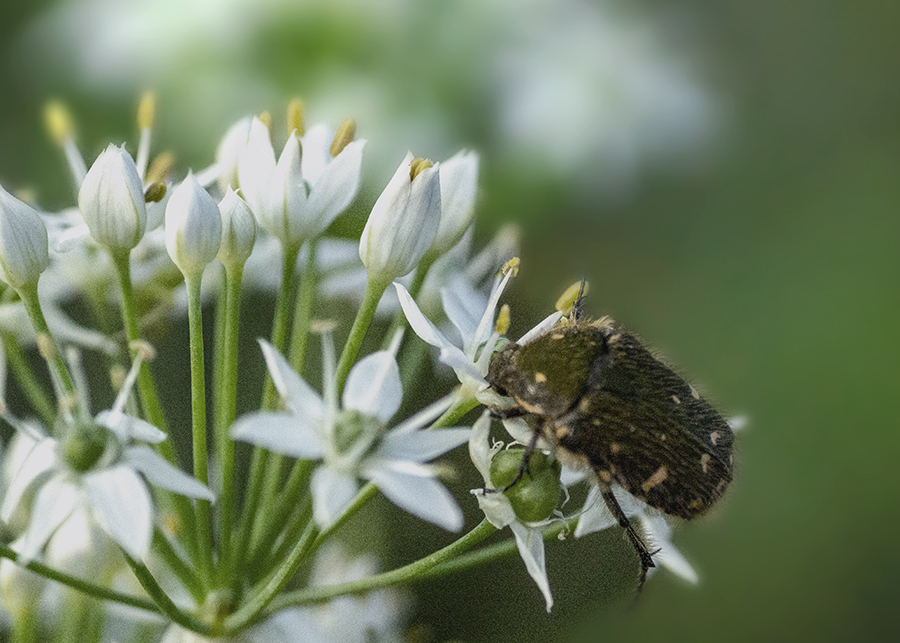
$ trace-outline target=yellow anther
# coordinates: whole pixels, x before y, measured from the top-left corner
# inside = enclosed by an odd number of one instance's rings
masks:
[[[175,155],[170,151],[164,151],[157,155],[151,163],[146,175],[145,180],[152,183],[164,183],[171,172],[175,161]]]
[[[136,340],[131,342],[129,346],[131,350],[135,351],[135,354],[145,361],[149,362],[154,360],[156,357],[156,351],[152,344],[144,340]]]
[[[331,157],[335,157],[350,143],[354,140],[356,132],[356,123],[351,119],[347,119],[342,124],[337,131],[332,143],[330,150]]]
[[[298,98],[294,98],[288,103],[287,110],[287,136],[296,131],[296,136],[301,137],[305,134],[304,117],[304,106],[303,101]]]
[[[110,381],[114,391],[120,391],[127,377],[127,371],[121,364],[115,364],[110,369]]]
[[[155,116],[155,94],[151,91],[147,91],[142,96],[139,103],[137,111],[137,123],[140,130],[151,128],[154,122]]]
[[[589,285],[585,280],[583,294],[581,291],[582,281],[579,280],[567,288],[557,301],[555,305],[555,309],[566,315],[570,314],[574,305],[579,297],[579,293],[586,295],[589,289]]]
[[[310,324],[310,332],[316,334],[322,334],[332,332],[338,325],[336,320],[328,319],[315,319]]]
[[[503,304],[497,316],[495,327],[496,332],[500,335],[505,335],[509,329],[511,318],[509,304]]]
[[[432,162],[419,156],[411,161],[410,168],[410,181],[412,181],[423,171],[428,168],[432,167]]]
[[[144,199],[146,203],[155,203],[159,202],[164,198],[167,191],[167,186],[163,183],[154,182],[147,187],[144,193]]]
[[[44,112],[45,123],[49,133],[54,142],[61,146],[65,143],[66,139],[71,138],[73,133],[73,123],[70,115],[67,109],[63,103],[54,99],[45,105]]]
[[[271,113],[267,111],[263,111],[258,117],[261,122],[266,125],[269,130],[271,136],[273,125],[273,119]]]
[[[505,275],[509,273],[512,273],[511,277],[515,277],[518,273],[520,262],[519,257],[514,257],[507,261],[500,270],[500,274]]]

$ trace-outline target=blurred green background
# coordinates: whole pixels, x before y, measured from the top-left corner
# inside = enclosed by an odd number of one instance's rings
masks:
[[[663,350],[731,413],[747,414],[751,425],[738,438],[736,482],[713,516],[680,527],[675,541],[702,576],[699,587],[688,587],[663,571],[650,581],[636,610],[622,607],[638,569],[626,542],[615,532],[548,547],[548,569],[557,605],[549,616],[518,557],[467,574],[418,586],[410,623],[427,625],[435,640],[493,641],[648,640],[897,640],[894,581],[900,576],[898,470],[900,262],[900,5],[885,2],[644,0],[626,3],[557,2],[591,21],[563,18],[545,2],[391,2],[380,3],[157,3],[79,2],[2,3],[0,30],[0,181],[7,188],[33,187],[48,208],[72,202],[62,160],[43,132],[40,109],[49,97],[63,98],[79,120],[81,148],[90,159],[109,141],[133,140],[133,109],[141,90],[158,90],[159,148],[174,147],[184,167],[206,165],[225,126],[248,111],[280,110],[295,93],[306,97],[312,120],[358,117],[361,135],[369,139],[368,184],[358,202],[369,205],[407,147],[438,160],[467,145],[483,153],[479,230],[482,240],[506,220],[523,226],[523,268],[511,292],[515,336],[543,316],[562,289],[584,272],[592,282],[589,312],[613,314]],[[447,539],[426,527],[405,550],[403,531],[392,555],[400,562]],[[545,83],[529,96],[550,101],[520,118],[517,92],[546,64]],[[112,43],[110,50],[76,55],[93,41]],[[638,77],[634,93],[619,94],[630,73]],[[641,46],[621,46],[612,35],[623,33]],[[423,529],[418,521],[400,521],[402,529]],[[633,62],[646,54],[654,73]],[[674,77],[675,90],[656,90]]]

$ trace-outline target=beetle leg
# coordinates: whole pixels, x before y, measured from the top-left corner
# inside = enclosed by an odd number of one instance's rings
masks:
[[[604,484],[601,488],[601,494],[608,508],[616,519],[618,523],[625,531],[634,548],[639,556],[642,568],[638,586],[636,592],[639,596],[645,582],[649,569],[656,567],[651,554],[631,524],[609,487]]]

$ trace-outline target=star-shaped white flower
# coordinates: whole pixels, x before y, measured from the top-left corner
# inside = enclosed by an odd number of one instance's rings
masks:
[[[485,307],[479,306],[480,298],[472,288],[441,288],[441,296],[445,313],[460,334],[461,341],[459,345],[449,340],[421,311],[403,284],[394,283],[404,314],[415,333],[427,343],[440,349],[439,360],[453,369],[461,383],[460,397],[477,399],[484,404],[495,405],[503,401],[489,387],[485,378],[491,358],[501,337],[494,327],[495,311],[500,298],[514,271],[510,271],[496,277]],[[549,328],[559,320],[561,313],[555,312],[520,339],[521,343]]]
[[[99,455],[87,470],[77,470],[73,465],[68,442],[46,435],[39,424],[19,421],[7,415],[5,419],[31,439],[33,445],[9,485],[0,510],[0,519],[7,523],[29,491],[35,491],[29,522],[22,539],[21,560],[33,560],[61,525],[78,509],[86,510],[102,529],[133,558],[142,559],[147,555],[152,540],[154,516],[152,500],[144,478],[156,486],[193,498],[215,499],[212,492],[195,478],[187,475],[140,442],[159,443],[167,437],[162,431],[145,421],[122,412],[137,375],[137,368],[133,367],[112,409],[100,412],[95,418],[70,418],[65,431],[74,431],[75,422],[89,422],[103,441]]]
[[[481,489],[476,489],[471,492],[476,495],[480,507],[491,524],[499,529],[509,526],[514,535],[518,549],[528,572],[544,596],[548,613],[554,604],[546,571],[542,528],[549,524],[549,520],[536,523],[524,523],[518,519],[509,500],[504,493],[494,493]],[[487,487],[491,487],[490,468],[492,457],[503,447],[502,443],[489,444],[490,415],[486,410],[473,426],[469,447],[471,459],[483,477]]]
[[[671,541],[671,528],[664,516],[636,498],[620,487],[616,485],[612,487],[613,494],[626,516],[638,518],[643,528],[643,539],[655,563],[664,567],[691,583],[698,583],[698,574]],[[576,537],[603,530],[618,524],[602,499],[598,488],[595,484],[589,491],[584,510],[574,533]],[[657,568],[649,569],[648,576],[653,574]]]
[[[334,358],[329,336],[324,340],[324,399],[310,387],[271,344],[260,341],[268,368],[288,412],[263,412],[248,414],[234,423],[233,434],[235,439],[249,442],[296,458],[323,461],[313,472],[311,483],[314,517],[323,528],[338,518],[358,491],[360,478],[372,481],[387,498],[406,511],[446,529],[458,531],[463,525],[462,513],[450,494],[436,478],[435,470],[425,463],[467,441],[470,430],[454,428],[426,431],[421,430],[449,406],[450,400],[442,400],[385,432],[384,428],[401,404],[402,386],[393,351],[377,351],[357,362],[349,373],[339,409],[333,380]]]

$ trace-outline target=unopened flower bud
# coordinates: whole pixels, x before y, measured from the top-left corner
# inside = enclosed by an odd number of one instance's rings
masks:
[[[17,289],[27,284],[36,283],[40,275],[49,265],[48,240],[47,230],[36,211],[7,192],[0,185],[0,279]]]
[[[360,257],[366,267],[370,279],[388,282],[405,275],[412,271],[432,244],[440,222],[441,200],[439,166],[431,166],[409,153],[374,205],[360,240]]]
[[[105,151],[101,153],[88,172],[80,188],[78,200],[79,208],[93,238],[102,245],[112,250],[130,250],[139,243],[145,232],[147,219],[142,181],[132,158],[124,149],[110,144]]]
[[[248,259],[253,249],[256,237],[256,222],[247,204],[229,187],[226,195],[218,205],[222,221],[222,230],[221,243],[217,256],[225,267],[235,266],[242,266]]]
[[[165,223],[165,237],[166,247],[172,260],[186,277],[197,277],[201,275],[205,267],[215,258],[220,246],[221,239],[222,221],[217,205],[210,195],[199,184],[190,172],[183,182],[173,191],[166,208]]]
[[[439,227],[428,254],[433,260],[446,253],[459,242],[473,218],[476,197],[479,160],[477,153],[463,150],[440,165],[441,217]]]
[[[558,503],[560,486],[559,480],[561,469],[559,462],[551,459],[545,454],[539,451],[532,452],[523,475],[516,481],[526,449],[507,449],[497,453],[491,461],[490,470],[491,484],[497,489],[503,489],[512,483],[512,486],[504,492],[517,516],[522,522],[538,522],[549,518]]]

